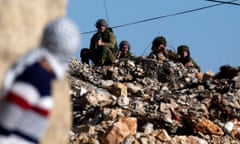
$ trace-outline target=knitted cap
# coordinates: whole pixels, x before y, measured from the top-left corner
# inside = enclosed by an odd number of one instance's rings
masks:
[[[66,18],[63,17],[61,18],[56,19],[48,24],[44,30],[43,36],[42,38],[41,45],[44,49],[45,48],[55,56],[60,62],[64,62],[64,63],[68,62],[71,56],[75,53],[78,48],[80,44],[80,33],[76,25],[70,20]]]

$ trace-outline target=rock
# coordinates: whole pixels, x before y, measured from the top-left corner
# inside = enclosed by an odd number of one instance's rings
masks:
[[[119,106],[123,107],[127,107],[129,104],[129,98],[125,96],[122,96],[118,97],[118,98],[117,102]]]
[[[111,103],[112,102],[111,98],[111,94],[106,90],[101,88],[97,88],[97,89],[94,90],[96,91],[91,91],[93,92],[87,94],[86,96],[87,100],[88,101],[90,105],[95,106],[103,106]]]
[[[140,91],[141,91],[142,87],[143,86],[132,84],[134,83],[126,83],[127,90],[131,93],[135,93],[134,94]]]
[[[224,124],[224,129],[234,137],[238,138],[239,140],[240,138],[240,123],[237,119],[233,119],[233,120],[226,122],[225,126]]]
[[[109,91],[114,95],[119,97],[120,96],[127,96],[128,95],[127,88],[124,84],[120,83],[114,83],[111,87]]]
[[[103,113],[103,115],[104,119],[108,121],[109,120],[113,121],[119,116],[124,116],[123,112],[122,114],[122,109],[116,109],[104,108]]]
[[[204,140],[200,138],[192,136],[187,137],[185,136],[177,136],[173,138],[172,141],[173,143],[186,144],[208,144],[207,141]]]
[[[121,117],[117,123],[113,124],[112,128],[107,132],[105,137],[103,139],[103,143],[106,144],[118,144],[122,142],[127,136],[130,136],[135,134],[137,129],[137,119],[135,118],[125,117]]]
[[[220,127],[219,127],[215,124],[209,120],[205,118],[202,118],[198,119],[192,119],[192,121],[194,124],[193,126],[195,130],[204,134],[217,135],[218,135],[222,136],[224,133]]]
[[[147,123],[147,124],[143,126],[144,132],[145,134],[149,134],[153,132],[154,128],[152,127],[155,126],[151,123]]]
[[[240,73],[239,71],[238,75],[233,78],[233,81],[235,81],[235,88],[240,89]]]
[[[156,138],[163,142],[170,142],[171,140],[171,138],[168,134],[166,130],[162,129],[163,130],[157,130],[152,133],[156,133],[154,134],[153,134]]]
[[[110,89],[110,88],[113,84],[114,82],[111,80],[102,80],[100,81],[100,85],[102,88],[109,89]]]
[[[238,78],[229,79],[225,78],[216,78],[214,74],[208,73],[201,76],[197,70],[193,68],[186,68],[181,64],[170,61],[163,63],[159,63],[153,60],[145,59],[137,59],[134,65],[130,65],[127,61],[119,61],[121,64],[116,63],[112,68],[94,70],[91,65],[86,65],[74,59],[70,73],[73,77],[70,78],[71,82],[74,111],[73,110],[74,120],[74,124],[73,128],[88,125],[96,128],[92,134],[80,132],[74,135],[81,135],[85,141],[94,140],[97,142],[102,139],[101,143],[114,143],[113,140],[124,144],[133,143],[137,144],[150,143],[158,144],[165,143],[197,143],[201,144],[212,143],[216,144],[221,142],[228,143],[240,143],[238,128],[236,124],[229,125],[229,119],[238,119],[240,116],[239,107],[240,109],[240,90],[234,85]],[[136,128],[136,133],[130,135],[122,135],[123,131],[127,134],[129,130],[125,130],[121,127],[127,127],[125,123],[119,125],[121,117],[137,119]],[[80,93],[82,87],[86,88],[87,93]],[[87,98],[92,94],[91,100]],[[81,107],[76,110],[76,106]],[[98,88],[98,94],[95,93]],[[221,130],[224,129],[226,133]]]

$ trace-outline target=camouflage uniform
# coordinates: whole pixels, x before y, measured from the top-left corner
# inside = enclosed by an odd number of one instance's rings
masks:
[[[95,33],[91,39],[90,46],[90,50],[91,54],[90,57],[94,64],[99,65],[110,65],[114,63],[116,58],[115,53],[114,55],[114,50],[116,42],[116,39],[114,34],[108,30],[107,30],[103,32],[99,32]],[[98,47],[97,42],[100,38],[104,42],[104,46],[99,46]]]
[[[119,49],[117,53],[118,54],[116,54],[118,59],[129,59],[134,60],[135,59],[135,55],[130,52],[131,47],[130,46],[129,42],[125,40],[124,40],[122,41],[121,41],[119,45]],[[128,52],[126,53],[123,52],[123,46],[126,45],[128,46]]]
[[[98,30],[92,37],[90,43],[90,48],[83,48],[80,53],[81,60],[84,64],[85,63],[89,64],[89,60],[92,60],[93,63],[98,66],[109,65],[113,64],[115,62],[116,58],[117,44],[115,35],[113,33],[112,29],[109,27],[107,27],[107,22],[103,19],[99,19],[96,23],[96,27]],[[101,46],[98,44],[100,40],[101,44],[102,42]],[[102,29],[102,25],[104,28],[106,29]]]
[[[149,55],[148,58],[155,59],[160,62],[163,62],[170,59],[170,60],[174,60],[174,62],[177,58],[177,54],[171,51],[166,49],[165,46],[166,48],[167,43],[166,39],[162,36],[158,36],[160,37],[156,37],[152,42],[152,51]]]

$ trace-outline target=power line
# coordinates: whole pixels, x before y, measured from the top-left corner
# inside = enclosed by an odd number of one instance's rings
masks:
[[[106,18],[109,25],[110,23],[110,22],[108,14],[107,5],[106,7],[106,2],[107,1],[103,0],[105,13],[106,14]],[[90,31],[81,33],[82,34],[87,34],[96,32],[96,30],[94,30]]]
[[[106,2],[107,1],[103,0],[104,2],[104,7],[106,16],[108,23],[109,24],[110,24],[109,15],[108,17],[108,12],[106,4]]]
[[[228,2],[216,0],[205,0],[207,1],[220,3],[224,4],[228,4],[233,5],[240,6],[240,4],[238,3]]]
[[[118,28],[127,26],[137,24],[146,22],[155,20],[169,17],[180,15],[190,13],[197,11],[198,11],[211,8],[222,5],[226,4],[224,3],[220,3],[212,5],[202,7],[189,10],[185,10],[185,11],[178,12],[171,14],[160,16],[159,17],[155,17],[147,19],[137,21],[133,22],[120,25],[111,27],[114,28]],[[92,33],[97,31],[95,29],[94,31],[90,31],[81,33],[82,34],[87,34]],[[228,1],[229,4],[229,2],[231,3],[239,0],[230,0],[232,1]]]

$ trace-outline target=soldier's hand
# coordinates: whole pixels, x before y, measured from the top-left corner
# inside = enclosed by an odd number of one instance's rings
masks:
[[[192,62],[191,61],[187,63],[186,62],[186,66],[190,67],[194,66]]]
[[[122,51],[118,51],[117,55],[115,56],[118,58],[120,58],[121,52]]]
[[[103,43],[101,39],[99,40],[98,41],[98,46],[103,46],[104,45],[104,41]]]

